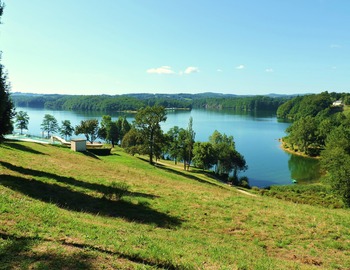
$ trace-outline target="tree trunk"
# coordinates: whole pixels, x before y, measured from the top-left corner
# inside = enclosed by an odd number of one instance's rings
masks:
[[[152,133],[150,137],[150,141],[149,145],[150,143],[149,154],[149,163],[152,164],[153,164],[153,135]]]

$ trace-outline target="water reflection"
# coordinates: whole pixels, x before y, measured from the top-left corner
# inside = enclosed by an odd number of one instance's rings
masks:
[[[319,180],[321,175],[320,172],[320,166],[319,161],[318,159],[310,158],[303,157],[295,155],[290,155],[290,158],[288,162],[288,167],[290,171],[291,175],[291,178],[297,180],[299,184],[300,183],[305,183],[303,184],[315,182]]]

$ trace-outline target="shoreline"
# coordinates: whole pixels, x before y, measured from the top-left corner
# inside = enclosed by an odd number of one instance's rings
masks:
[[[302,152],[298,151],[291,150],[289,147],[286,147],[287,143],[283,141],[283,138],[279,138],[278,140],[280,143],[280,148],[284,151],[290,154],[303,157],[306,158],[316,159],[320,159],[320,156],[314,156],[316,157],[310,156],[309,156],[306,154]]]

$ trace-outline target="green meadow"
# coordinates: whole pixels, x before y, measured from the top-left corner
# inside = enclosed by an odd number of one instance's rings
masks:
[[[292,202],[257,194],[244,193],[237,189],[218,182],[203,172],[193,169],[189,172],[182,171],[183,166],[164,161],[152,167],[143,157],[127,155],[122,149],[115,148],[110,156],[97,156],[87,153],[77,153],[63,147],[26,142],[6,141],[0,147],[0,269],[350,269],[350,212],[346,209],[334,209],[320,205],[301,204],[296,200]]]

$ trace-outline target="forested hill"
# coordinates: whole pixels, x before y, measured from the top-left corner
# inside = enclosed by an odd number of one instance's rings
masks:
[[[284,119],[297,120],[308,116],[312,117],[321,116],[327,116],[333,114],[336,109],[342,107],[336,106],[332,106],[333,102],[340,101],[344,105],[350,105],[350,93],[338,93],[332,92],[333,93],[323,92],[319,94],[311,94],[302,96],[298,96],[289,100],[280,106],[277,111],[277,116]]]
[[[271,110],[276,111],[279,106],[291,98],[291,96],[278,96],[274,95],[258,96],[241,96],[230,94],[221,94],[208,92],[199,94],[149,94],[143,93],[137,94],[113,95],[53,95],[13,93],[12,98],[16,106],[64,110],[101,111],[135,111],[146,106],[160,105],[166,108],[190,109],[195,108],[227,109],[243,111],[264,110]]]

